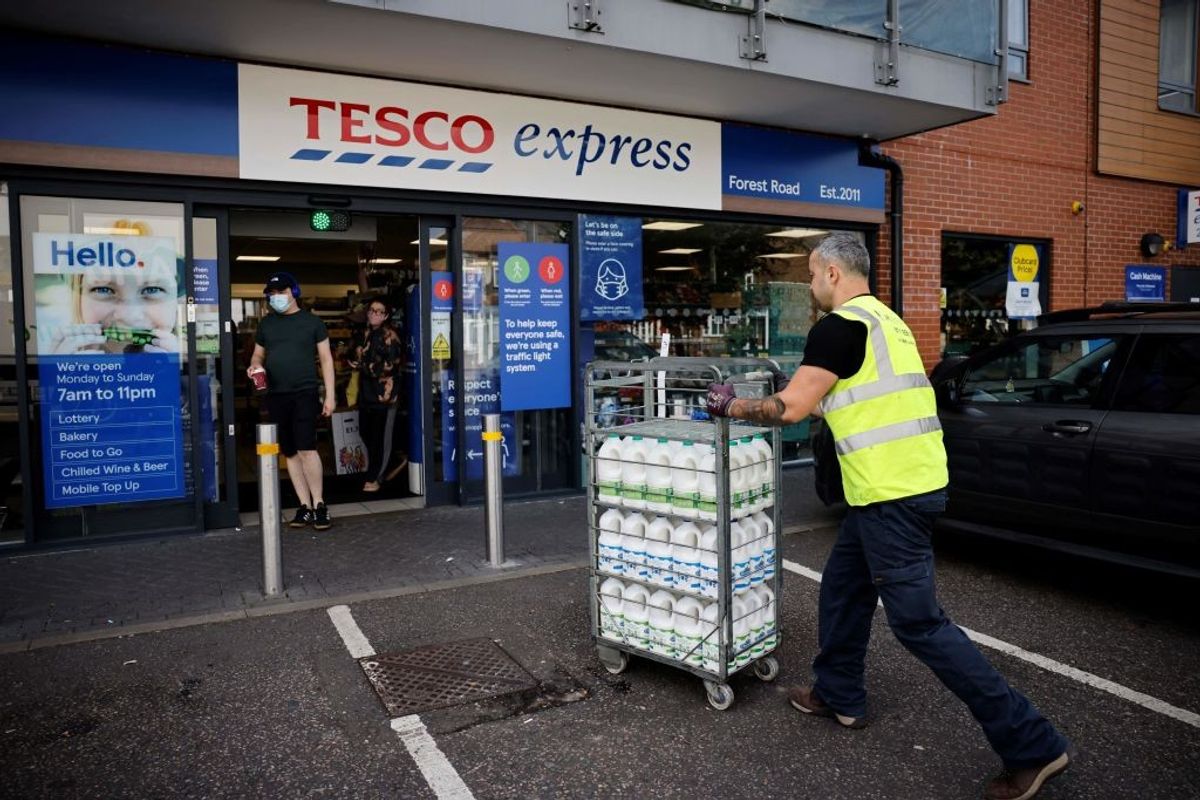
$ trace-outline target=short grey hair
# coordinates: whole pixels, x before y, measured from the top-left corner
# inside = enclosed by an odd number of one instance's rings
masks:
[[[835,263],[847,272],[866,278],[870,276],[870,258],[869,253],[857,234],[846,232],[835,232],[824,237],[810,255],[818,258],[822,261]]]

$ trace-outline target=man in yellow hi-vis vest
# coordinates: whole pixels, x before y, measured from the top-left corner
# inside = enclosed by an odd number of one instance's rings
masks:
[[[771,425],[792,424],[814,413],[823,416],[832,433],[849,509],[822,575],[819,604],[819,652],[813,663],[815,684],[790,690],[790,704],[806,714],[831,718],[849,729],[866,726],[865,658],[876,601],[881,599],[889,625],[897,638],[970,708],[1005,768],[985,786],[987,800],[1026,800],[1037,794],[1045,782],[1069,766],[1068,743],[1023,695],[1012,689],[961,630],[946,617],[935,596],[931,536],[934,520],[946,507],[947,466],[935,398],[909,327],[869,292],[869,255],[855,234],[837,233],[827,236],[809,256],[813,300],[826,315],[810,331],[803,362],[785,388],[764,399],[735,398],[731,385],[710,385],[707,402],[710,413]]]

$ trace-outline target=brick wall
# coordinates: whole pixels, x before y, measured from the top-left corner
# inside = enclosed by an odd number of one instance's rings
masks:
[[[1176,224],[1176,185],[1097,175],[1095,167],[1094,3],[1069,0],[1030,0],[1030,84],[1010,82],[1010,98],[996,116],[886,143],[882,150],[900,163],[905,173],[904,224],[904,314],[917,336],[927,367],[940,359],[940,313],[938,305],[942,232],[991,234],[1051,239],[1050,307],[1060,309],[1124,298],[1124,266],[1131,263],[1200,264],[1200,244],[1150,260],[1139,254],[1141,234],[1154,230],[1173,243]],[[884,225],[879,246],[880,293],[890,299],[890,236]],[[1086,210],[1076,216],[1070,209],[1073,201],[1083,201]]]

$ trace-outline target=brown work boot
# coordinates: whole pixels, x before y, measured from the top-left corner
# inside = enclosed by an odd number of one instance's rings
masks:
[[[985,800],[1028,800],[1037,795],[1045,782],[1059,775],[1068,768],[1070,761],[1069,753],[1065,752],[1056,758],[1042,765],[1021,769],[1005,769],[987,784],[984,795]]]
[[[839,714],[832,709],[817,695],[812,687],[802,687],[798,686],[790,689],[787,695],[792,706],[803,713],[815,716],[835,719],[843,727],[854,729],[861,729],[866,727],[868,723],[866,717],[852,717]]]

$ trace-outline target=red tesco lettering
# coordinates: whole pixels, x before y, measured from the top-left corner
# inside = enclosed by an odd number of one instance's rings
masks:
[[[382,106],[373,110],[368,104],[309,98],[291,97],[289,107],[304,107],[306,115],[306,139],[321,140],[322,111],[333,112],[324,116],[336,116],[339,126],[340,140],[347,143],[370,144],[392,147],[403,147],[413,140],[424,148],[435,151],[445,151],[451,148],[470,154],[483,153],[491,148],[495,139],[494,128],[488,120],[478,115],[466,114],[452,118],[447,111],[425,110],[410,119],[410,110],[397,106]]]

